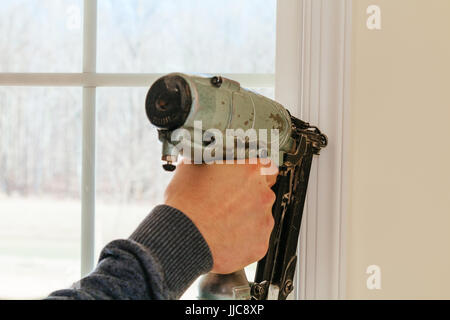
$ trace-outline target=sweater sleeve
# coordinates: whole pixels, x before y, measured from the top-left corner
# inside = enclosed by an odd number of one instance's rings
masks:
[[[178,299],[197,277],[211,270],[213,263],[211,252],[204,238],[190,219],[179,210],[165,205],[156,206],[130,237],[126,240],[116,240],[108,244],[101,252],[98,265],[94,271],[74,284],[71,288],[53,292],[47,299],[51,300],[64,299]]]

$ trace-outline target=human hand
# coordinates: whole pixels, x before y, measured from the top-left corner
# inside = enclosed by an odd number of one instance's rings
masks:
[[[213,256],[213,265],[212,272],[226,274],[240,269],[262,258],[267,252],[270,236],[274,223],[271,209],[276,197],[270,187],[276,183],[277,172],[271,175],[261,174],[262,164],[213,164],[205,165],[185,164],[181,162],[177,167],[175,174],[165,192],[165,204],[178,209],[191,219],[205,239],[208,244]]]

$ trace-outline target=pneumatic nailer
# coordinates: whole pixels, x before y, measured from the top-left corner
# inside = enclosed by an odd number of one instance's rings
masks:
[[[285,300],[294,289],[294,277],[297,261],[297,247],[308,182],[313,155],[318,155],[321,149],[327,145],[327,138],[318,128],[290,115],[287,109],[280,104],[266,97],[241,87],[238,82],[219,76],[208,77],[173,73],[159,79],[151,86],[146,98],[146,112],[150,122],[158,128],[159,139],[162,143],[162,156],[164,170],[175,171],[178,155],[189,158],[200,164],[228,160],[234,160],[254,158],[269,159],[278,166],[277,182],[272,188],[277,197],[272,209],[275,225],[271,235],[267,255],[257,263],[255,278],[248,282],[243,269],[228,275],[214,274],[210,273],[204,276],[200,284],[200,299],[252,299],[259,300],[274,299]]]

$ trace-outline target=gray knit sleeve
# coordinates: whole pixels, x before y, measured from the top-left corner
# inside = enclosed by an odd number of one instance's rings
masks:
[[[212,255],[206,242],[192,221],[185,215],[177,209],[161,204],[153,209],[128,240],[117,240],[110,243],[102,250],[98,265],[92,273],[74,284],[71,288],[54,292],[46,299],[178,299],[197,277],[211,270],[213,264]]]

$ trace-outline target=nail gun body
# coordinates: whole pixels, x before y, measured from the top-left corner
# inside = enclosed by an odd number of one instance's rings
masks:
[[[195,140],[197,122],[202,124],[200,134],[210,131],[216,134],[209,142],[215,146],[214,154],[219,160],[230,153],[223,144],[218,144],[217,134],[227,136],[229,130],[240,130],[246,133],[242,146],[250,146],[254,140],[260,145],[263,137],[267,138],[265,144],[266,152],[264,156],[276,161],[279,171],[276,184],[272,188],[277,197],[272,209],[275,224],[270,239],[268,252],[265,257],[258,262],[254,281],[248,282],[242,269],[230,275],[205,275],[200,284],[200,299],[253,299],[257,300],[274,299],[285,300],[294,289],[294,277],[297,261],[297,247],[308,182],[313,156],[318,154],[327,144],[327,138],[318,128],[292,116],[282,105],[270,99],[240,87],[238,82],[218,76],[212,77],[191,76],[177,73],[165,76],[157,80],[149,90],[146,100],[146,112],[150,122],[158,128],[159,138],[163,144],[162,160],[166,162],[163,166],[168,171],[174,171],[178,155],[203,153],[210,144]],[[184,129],[189,137],[189,147],[177,145],[173,138],[173,133],[179,129]],[[250,157],[251,152],[243,152],[241,156]],[[232,153],[235,158],[239,160],[239,153]],[[254,132],[254,136],[250,136],[249,132]]]

